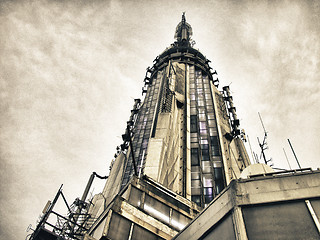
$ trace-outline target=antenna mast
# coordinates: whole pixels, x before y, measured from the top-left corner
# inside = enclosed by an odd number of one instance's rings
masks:
[[[248,134],[247,137],[250,149],[252,157],[252,159],[254,163],[258,163],[256,159],[252,150],[251,145]]]
[[[301,170],[301,167],[297,157],[293,148],[289,139],[287,139],[293,153],[299,167]]]
[[[288,159],[287,155],[284,148],[283,147],[283,151],[285,156],[290,169],[291,171],[292,169]]]
[[[266,143],[267,137],[267,133],[262,120],[260,113],[258,112],[259,117],[264,131],[264,137],[262,143],[260,141],[258,137],[257,137],[259,145],[261,150],[261,154],[260,159],[262,155],[264,161],[267,166],[269,164],[267,163],[271,161],[271,159],[267,160],[265,154],[264,150],[268,149],[267,142]]]

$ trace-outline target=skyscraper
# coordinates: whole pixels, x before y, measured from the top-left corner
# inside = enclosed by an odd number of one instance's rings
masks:
[[[136,99],[123,137],[123,143],[117,147],[117,152],[111,164],[109,177],[102,193],[95,196],[89,204],[85,202],[88,188],[82,198],[75,202],[76,210],[63,220],[65,224],[53,227],[53,233],[66,239],[79,239],[84,236],[88,239],[150,239],[169,239],[173,237],[205,207],[234,179],[239,178],[240,174],[250,163],[242,141],[244,137],[243,131],[239,128],[239,122],[228,85],[222,91],[218,90],[219,81],[215,70],[209,65],[210,61],[199,51],[193,47],[192,30],[183,13],[181,22],[177,25],[175,33],[175,42],[153,60],[153,66],[147,68],[142,91],[144,100]],[[44,239],[40,235],[48,233],[39,231],[43,228],[39,225],[32,239]],[[53,205],[49,205],[41,222],[44,226]],[[51,239],[58,239],[53,234]]]
[[[228,87],[223,88],[222,93],[218,89],[219,80],[209,64],[211,62],[201,53],[193,47],[192,28],[186,21],[184,13],[181,22],[177,25],[175,33],[175,42],[156,58],[152,67],[148,67],[144,81],[143,94],[145,94],[144,101],[136,100],[124,139],[116,158],[121,157],[120,151],[125,155],[121,172],[121,187],[125,186],[136,170],[137,175],[146,175],[180,195],[195,202],[203,207],[207,204],[233,179],[237,178],[242,170],[250,163],[241,139],[241,132],[239,128],[239,123]],[[132,146],[128,143],[131,137]]]

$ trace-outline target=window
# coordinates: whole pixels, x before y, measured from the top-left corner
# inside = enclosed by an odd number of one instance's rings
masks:
[[[209,131],[210,136],[212,136],[217,135],[217,129],[215,128],[211,128],[210,126]]]
[[[197,114],[197,111],[194,105],[194,108],[192,105],[190,109],[190,114],[194,114],[193,115]]]
[[[206,187],[213,187],[213,183],[212,176],[209,172],[209,174],[203,174],[203,186]]]
[[[200,129],[200,134],[203,135],[207,135],[207,130],[205,129]]]
[[[205,96],[206,99],[209,100],[211,99],[211,94],[206,93]]]
[[[208,120],[208,124],[210,128],[211,127],[215,128],[215,120]]]
[[[224,184],[222,179],[220,180],[216,180],[215,183],[215,193],[218,194],[224,189]]]
[[[110,223],[108,234],[107,236],[111,239],[128,239],[131,226],[131,222],[125,218],[116,213],[113,213],[111,218]]]
[[[201,186],[201,181],[199,180],[192,180],[191,183],[191,188],[200,188]]]
[[[153,233],[143,228],[136,224],[134,224],[133,229],[132,235],[130,239],[134,240],[138,239],[142,239],[155,240],[164,239],[159,237]]]
[[[206,129],[206,122],[202,121],[203,122],[199,122],[199,128],[202,129]]]
[[[180,230],[190,222],[190,219],[183,215],[177,211],[176,210],[172,210],[172,214],[171,225]],[[147,239],[149,238],[144,238]],[[140,237],[139,239],[141,239]]]
[[[169,216],[170,208],[166,205],[153,198],[148,195],[146,195],[144,206],[144,210],[150,214],[152,216],[158,219],[159,220],[169,223]]]
[[[201,196],[199,195],[192,195],[191,198],[192,201],[196,203],[196,204],[200,206],[201,204]]]
[[[197,91],[198,94],[202,94],[203,93],[203,89],[198,88]]]
[[[197,116],[195,115],[191,115],[190,118],[190,132],[193,133],[197,132]]]
[[[212,201],[213,199],[213,188],[211,187],[205,187],[204,189],[205,203],[208,203]]]
[[[198,100],[198,106],[204,106],[204,101],[202,100]]]
[[[198,172],[191,172],[191,179],[194,180],[199,180],[200,178],[200,173]]]
[[[203,161],[201,162],[202,168],[202,172],[205,173],[211,173],[211,168],[210,161]]]
[[[209,156],[209,150],[207,149],[202,149],[201,152],[202,152],[202,156]]]
[[[204,150],[205,149],[209,149],[209,145],[207,144],[201,144],[201,148]],[[202,140],[200,141],[204,141],[206,140]]]
[[[134,187],[132,187],[131,190],[128,202],[137,207],[139,207],[141,202],[139,201],[141,201],[140,198],[141,200],[142,191],[141,191]]]
[[[202,139],[201,137],[200,143],[203,144],[210,146],[208,144],[208,140],[206,139]],[[203,149],[205,148],[203,147],[202,147]],[[207,147],[207,149],[208,149],[208,148]]]
[[[210,138],[211,142],[212,154],[214,156],[220,156],[220,150],[218,141],[218,137],[216,136],[211,136]]]
[[[196,137],[191,137],[191,143],[198,143],[198,138]]]
[[[202,121],[206,121],[206,115],[201,113],[199,115],[199,120]]]
[[[191,148],[191,165],[194,166],[199,166],[199,153],[198,148]]]
[[[214,168],[214,173],[215,179],[223,179],[222,168],[220,167],[218,168]]]

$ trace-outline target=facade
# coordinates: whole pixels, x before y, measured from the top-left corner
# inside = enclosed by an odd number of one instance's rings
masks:
[[[273,236],[268,239],[295,239],[299,231],[291,231],[292,224],[299,224],[298,215],[292,210],[296,208],[304,221],[301,225],[308,239],[319,237],[319,171],[314,172],[310,170],[295,172],[272,173],[272,169],[265,165],[251,165],[243,143],[243,134],[239,127],[239,122],[228,86],[219,91],[217,73],[209,66],[210,60],[193,47],[192,30],[183,13],[181,22],[177,26],[175,34],[175,42],[156,58],[152,67],[148,66],[142,91],[144,100],[136,99],[125,132],[122,136],[123,142],[118,148],[110,168],[110,173],[103,191],[88,202],[86,198],[94,177],[105,178],[93,173],[82,197],[74,202],[73,208],[68,206],[68,213],[66,217],[58,214],[52,209],[60,195],[65,200],[60,189],[56,197],[44,210],[42,218],[30,239],[36,240],[47,239],[82,239],[87,240],[128,239],[267,239],[265,236]],[[263,169],[264,176],[247,177],[256,169]],[[55,225],[48,222],[49,214],[55,214],[59,222]],[[281,229],[291,233],[290,238],[283,237]],[[298,219],[289,222],[284,220],[294,217]],[[308,226],[313,228],[307,233]]]
[[[197,216],[201,209],[194,203],[173,192],[152,180],[146,177],[140,178],[133,176],[129,182],[112,200],[99,214],[94,224],[90,226],[89,230],[84,237],[85,240],[106,239],[141,239],[156,240],[171,239],[193,219]],[[93,206],[98,205],[97,201],[93,201]],[[102,198],[95,198],[99,201]]]
[[[144,100],[136,99],[125,132],[122,137],[124,142],[118,147],[118,151],[112,163],[108,180],[102,193],[94,197],[93,206],[89,211],[96,216],[100,216],[96,222],[91,228],[86,237],[91,239],[141,239],[136,237],[137,228],[149,235],[148,239],[170,239],[174,236],[188,223],[192,220],[196,213],[208,205],[233,179],[237,179],[241,173],[250,163],[241,138],[241,133],[236,113],[228,87],[218,90],[218,80],[204,55],[192,47],[192,29],[183,15],[181,21],[176,28],[175,37],[176,41],[155,59],[152,67],[147,68],[143,90]],[[150,186],[151,182],[162,189],[173,194],[160,197],[159,193],[154,195],[143,191],[140,185]],[[168,229],[163,232],[163,228],[156,224],[151,227],[144,221],[145,217],[135,218],[147,214],[155,221],[159,221]],[[138,199],[139,204],[132,204],[131,199],[126,197],[132,189],[139,189],[140,193]],[[127,226],[122,232],[113,225],[113,221],[126,222]],[[181,204],[172,204],[177,197],[189,207],[184,213],[181,209]],[[173,210],[182,214],[178,221],[173,218]],[[117,201],[121,201],[120,210],[115,210],[114,207]],[[129,210],[124,206],[124,202],[133,209]],[[135,217],[130,217],[131,212],[135,212]],[[123,235],[112,235],[113,231]],[[124,200],[116,200],[122,197]]]
[[[132,224],[136,221],[130,218],[127,211],[134,211],[139,215],[148,214],[155,222],[160,221],[156,228],[143,224],[141,218],[137,226],[132,228],[131,234],[135,234],[138,228],[143,228],[146,234],[153,234],[160,239],[170,239],[202,209],[208,205],[233,179],[237,179],[244,168],[250,164],[248,156],[243,145],[239,123],[228,87],[223,88],[223,92],[217,89],[219,82],[216,73],[209,65],[210,61],[201,53],[193,48],[192,31],[183,14],[182,19],[175,30],[175,42],[156,58],[152,67],[148,67],[144,81],[145,85],[142,90],[144,100],[136,99],[123,137],[123,142],[118,148],[111,165],[109,177],[102,193],[95,196],[90,205],[86,204],[85,199],[88,189],[80,201],[76,202],[74,211],[69,211],[69,217],[63,220],[59,227],[47,223],[48,211],[37,229],[42,231],[45,223],[51,227],[53,232],[67,239],[80,239],[86,232],[86,238],[103,239],[126,239],[122,237],[110,237],[113,227],[113,220]],[[142,186],[154,186],[155,182],[162,189],[159,193],[164,191],[171,194],[159,198],[154,194],[144,191]],[[185,204],[184,211],[176,224],[179,228],[172,223],[175,214],[181,212],[181,204],[174,206],[177,197]],[[130,199],[132,189],[139,189],[141,197],[139,202],[143,205],[132,204]],[[148,199],[152,202],[159,201],[163,211],[148,208]],[[156,217],[151,211],[158,211],[162,218]],[[90,217],[90,225],[88,219],[83,218],[83,214]],[[64,226],[70,226],[66,230]]]
[[[115,171],[122,176],[117,176],[122,185],[118,187],[117,192],[126,185],[134,174],[138,176],[146,175],[169,189],[184,197],[197,203],[200,207],[204,207],[229,184],[232,179],[238,178],[242,170],[250,164],[240,136],[239,123],[228,87],[223,88],[222,93],[217,89],[219,81],[209,65],[209,60],[197,50],[192,47],[192,29],[183,15],[182,20],[177,26],[175,34],[175,42],[154,60],[153,66],[148,68],[144,81],[145,85],[143,89],[144,101],[136,99],[124,138],[124,142],[119,148],[114,164],[118,167]],[[107,195],[110,191],[107,185],[103,193]],[[122,162],[119,167],[117,162]],[[112,182],[113,188],[116,182]]]
[[[211,239],[227,240],[239,239],[243,240],[252,239],[257,240],[280,239],[304,239],[313,240],[320,239],[320,170],[314,171],[310,169],[302,169],[298,170],[292,170],[274,173],[269,173],[249,176],[249,178],[233,180],[227,188],[203,211],[184,229],[172,239],[178,240],[187,239],[194,240],[199,239],[204,240]]]
[[[148,67],[144,81],[145,85],[142,90],[144,100],[136,99],[123,137],[123,142],[118,148],[110,168],[110,173],[103,192],[94,197],[90,205],[86,204],[85,199],[88,189],[80,201],[76,202],[76,210],[69,212],[69,218],[63,219],[64,224],[58,227],[48,224],[49,208],[37,230],[42,231],[46,223],[51,227],[53,232],[67,239],[80,239],[86,234],[86,239],[134,239],[131,235],[135,235],[138,229],[143,229],[144,234],[154,235],[156,239],[170,239],[195,216],[198,212],[209,204],[233,179],[237,179],[241,173],[250,163],[242,141],[239,123],[228,87],[224,87],[222,92],[217,89],[219,82],[217,74],[209,65],[210,61],[201,53],[193,47],[192,27],[186,22],[184,13],[181,21],[177,26],[175,33],[175,42],[156,58],[152,67]],[[122,237],[110,235],[114,226],[114,221],[132,226],[128,237],[125,232]],[[144,222],[144,216],[139,220],[129,217],[133,210],[139,216],[149,215],[155,224],[152,228]],[[139,204],[132,204],[130,196],[132,191],[140,191]],[[156,191],[159,195],[144,190],[156,185],[161,189]],[[148,207],[148,200],[162,207],[158,210]],[[83,218],[70,216],[84,216],[90,216],[90,222]],[[173,218],[180,212],[179,222]],[[172,193],[160,197],[160,192]],[[37,238],[35,232],[34,239],[41,239],[39,233]],[[177,198],[184,203],[177,203]],[[161,217],[155,216],[156,211]],[[66,230],[64,226],[70,226]]]

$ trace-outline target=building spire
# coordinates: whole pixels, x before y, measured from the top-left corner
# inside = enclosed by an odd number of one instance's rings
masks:
[[[186,22],[185,12],[183,12],[181,22],[177,25],[175,35],[176,42],[178,45],[185,46],[190,46],[191,44],[192,29],[191,25]]]

